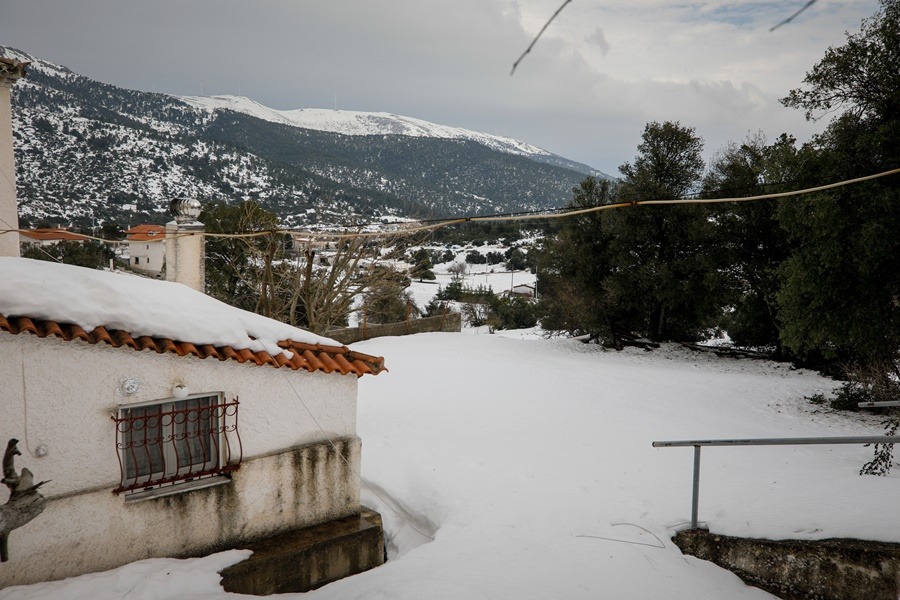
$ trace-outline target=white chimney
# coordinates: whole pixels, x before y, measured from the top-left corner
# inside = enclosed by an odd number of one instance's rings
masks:
[[[205,294],[205,250],[204,225],[197,220],[201,210],[200,202],[195,199],[175,199],[170,204],[170,212],[176,219],[166,224],[165,248],[166,280],[179,282]]]
[[[0,247],[0,256],[20,257],[19,235],[15,230],[19,229],[12,128],[11,89],[18,79],[25,76],[25,63],[12,59],[0,57],[0,233]]]

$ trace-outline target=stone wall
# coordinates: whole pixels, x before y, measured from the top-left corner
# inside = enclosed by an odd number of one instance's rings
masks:
[[[444,315],[414,319],[388,324],[369,324],[329,331],[325,335],[343,344],[350,344],[369,339],[388,336],[398,336],[429,332],[461,332],[461,317],[459,313],[450,312]]]
[[[805,540],[784,540],[778,541],[732,537],[713,534],[702,530],[678,532],[673,541],[684,553],[712,562],[735,573],[748,584],[761,588],[785,600],[896,600],[900,595],[900,545],[851,539]]]

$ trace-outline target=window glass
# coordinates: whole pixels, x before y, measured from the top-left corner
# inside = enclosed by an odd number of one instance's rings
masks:
[[[123,480],[121,489],[125,490],[150,487],[154,485],[208,475],[220,467],[221,445],[226,407],[237,404],[222,404],[220,395],[208,395],[136,407],[122,407],[117,421],[119,449],[121,453]]]

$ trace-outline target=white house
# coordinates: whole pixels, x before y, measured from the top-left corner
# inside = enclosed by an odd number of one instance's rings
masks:
[[[507,290],[506,295],[509,296],[517,296],[529,298],[535,298],[536,295],[535,290],[535,286],[527,284],[519,284],[512,287],[511,290]]]
[[[126,240],[129,251],[129,262],[133,270],[153,275],[160,274],[165,262],[165,244],[166,230],[165,226],[142,224],[130,228],[126,233]]]
[[[357,378],[383,371],[383,359],[356,352],[325,338],[224,304],[181,284],[21,258],[0,257],[0,445],[17,438],[22,452],[15,465],[32,471],[46,501],[44,512],[9,535],[9,561],[0,565],[0,587],[50,580],[111,568],[149,557],[200,555],[312,526],[356,519],[361,515],[359,477],[361,447],[356,428]],[[383,554],[383,537],[373,552]]]

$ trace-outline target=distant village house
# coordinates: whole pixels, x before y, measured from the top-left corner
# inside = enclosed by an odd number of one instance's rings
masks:
[[[55,245],[61,242],[68,241],[84,242],[88,240],[89,238],[81,234],[71,232],[65,229],[59,228],[37,228],[35,229],[27,229],[19,231],[19,242],[24,247],[31,247],[35,248]]]
[[[165,245],[166,227],[159,225],[137,225],[126,231],[126,238],[129,254],[129,264],[133,270],[155,276],[161,272],[165,263]]]

